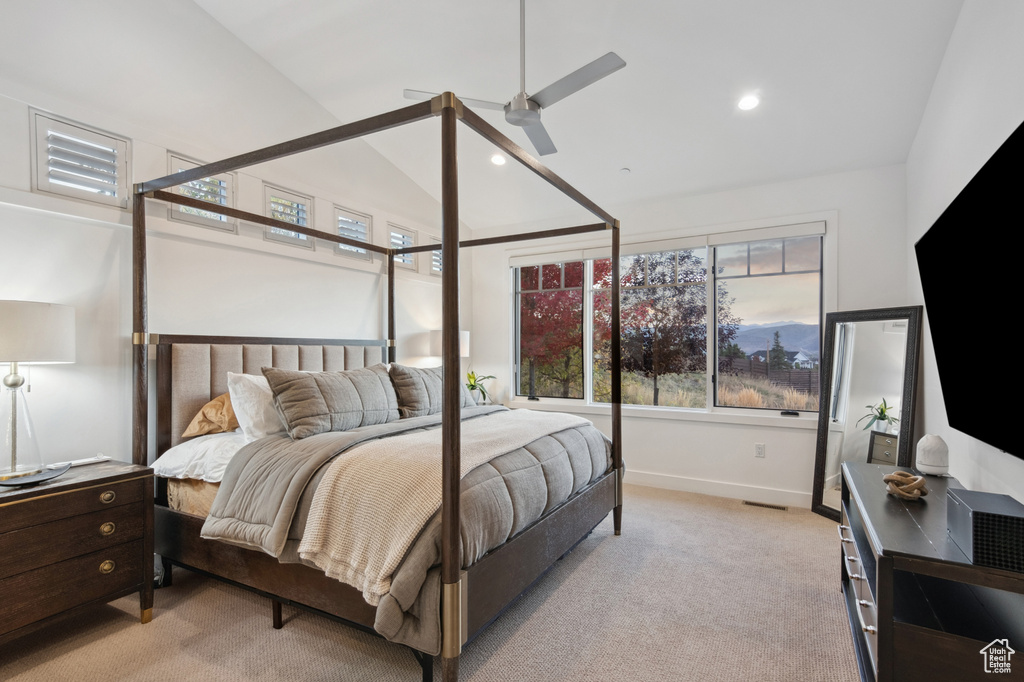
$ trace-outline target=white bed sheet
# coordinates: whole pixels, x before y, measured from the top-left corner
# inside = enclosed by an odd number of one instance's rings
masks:
[[[188,479],[197,479],[216,484],[222,480],[227,463],[247,441],[245,434],[240,429],[232,432],[206,435],[191,439],[169,449],[154,462],[152,466],[156,475],[165,478]]]

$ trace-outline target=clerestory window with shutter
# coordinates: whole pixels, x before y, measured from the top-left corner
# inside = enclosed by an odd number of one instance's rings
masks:
[[[33,157],[33,190],[61,195],[126,209],[130,193],[129,182],[130,140],[46,113],[32,110],[32,132],[35,150]]]
[[[370,243],[372,238],[372,220],[370,216],[337,206],[334,206],[337,234],[348,239]],[[365,260],[371,260],[371,255],[369,251],[353,246],[336,244],[336,253]]]
[[[312,227],[312,197],[287,190],[265,183],[264,190],[266,215],[277,220],[304,227]],[[267,240],[276,241],[312,249],[314,248],[314,240],[305,234],[277,227],[266,227],[264,235]]]
[[[177,186],[174,191],[191,198],[215,205],[234,207],[234,191],[235,179],[234,174],[227,173],[196,180]],[[168,218],[189,222],[216,229],[232,232],[237,231],[237,221],[214,211],[177,205],[168,207]],[[174,153],[168,152],[168,172],[172,174],[197,167],[203,163]]]
[[[443,267],[442,252],[440,248],[430,251],[431,255],[431,274],[437,276],[441,276],[443,272]],[[441,239],[434,237],[430,237],[431,242],[440,246],[443,243]]]
[[[390,248],[395,249],[407,248],[416,245],[416,233],[412,230],[398,226],[393,224],[389,224],[389,242]],[[410,253],[394,255],[394,261],[396,266],[416,270],[415,254]]]

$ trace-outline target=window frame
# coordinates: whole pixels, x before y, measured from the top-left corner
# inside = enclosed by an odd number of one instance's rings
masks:
[[[264,214],[268,217],[273,217],[271,205],[272,193],[276,194],[277,198],[304,205],[307,218],[304,225],[298,224],[298,226],[313,229],[314,219],[313,209],[314,201],[312,196],[284,188],[273,183],[263,182],[263,188]],[[273,231],[275,228],[264,226],[264,240],[290,245],[315,251],[315,238],[306,235],[296,236],[280,234]]]
[[[418,245],[418,234],[416,230],[404,227],[388,221],[388,244],[389,248],[406,248]],[[408,253],[410,254],[397,255],[393,256],[395,267],[414,271],[418,271],[416,253]],[[409,243],[397,244],[394,239],[395,234],[403,235],[409,239]]]
[[[817,412],[800,412],[797,418],[779,416],[779,409],[715,406],[715,382],[717,378],[717,312],[716,301],[717,281],[713,274],[714,250],[718,245],[816,234],[821,237],[821,269],[819,299],[819,347],[821,342],[825,315],[837,307],[838,235],[838,211],[824,211],[815,213],[717,226],[716,232],[679,237],[666,237],[662,234],[642,235],[620,247],[620,256],[689,249],[707,245],[708,286],[708,363],[706,402],[703,408],[668,407],[622,403],[622,407],[639,416],[658,418],[690,418],[698,420],[719,419],[737,423],[776,423],[780,418],[791,424],[797,422],[804,426],[816,424]],[[597,413],[610,409],[609,403],[594,402],[592,381],[594,376],[592,355],[593,317],[593,261],[610,257],[610,247],[595,245],[566,251],[542,252],[532,250],[508,255],[510,304],[509,366],[513,403],[533,407],[538,404],[526,402],[527,396],[519,393],[518,372],[518,352],[517,269],[525,266],[582,259],[586,270],[584,286],[584,338],[585,366],[585,393],[583,399],[541,398],[553,407]]]
[[[224,221],[184,212],[184,206],[178,205],[168,205],[168,218],[175,221],[184,222],[228,233],[238,233],[238,220],[229,216],[224,216]],[[205,163],[175,152],[168,151],[168,173],[170,174],[204,165]],[[225,183],[225,195],[226,203],[219,205],[234,209],[237,181],[237,176],[233,173],[225,173],[210,177]],[[184,194],[183,188],[193,183],[187,183],[173,188],[178,193]],[[209,213],[218,213],[212,207]],[[219,206],[210,201],[211,207]]]
[[[366,230],[365,244],[373,244],[373,235],[372,216],[334,204],[333,209],[333,215],[334,219],[333,226],[336,234],[340,236],[350,236],[341,234],[341,228],[338,223],[343,218],[351,222],[364,223]],[[357,250],[353,247],[347,247],[341,244],[335,243],[334,252],[339,255],[358,260],[372,261],[372,252],[367,249]]]
[[[124,210],[128,210],[131,193],[130,181],[132,164],[131,159],[132,147],[130,138],[41,110],[30,108],[30,131],[33,150],[31,157],[31,191],[79,200]],[[60,135],[84,142],[88,145],[110,150],[115,155],[114,170],[114,194],[106,194],[56,182],[50,179],[50,157],[47,131],[52,130]]]

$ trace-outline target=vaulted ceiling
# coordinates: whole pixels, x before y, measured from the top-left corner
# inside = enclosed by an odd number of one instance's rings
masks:
[[[666,195],[698,193],[905,162],[960,8],[961,0],[776,0],[666,0],[638,2],[615,0],[526,0],[526,90],[532,93],[610,50],[624,58],[627,66],[543,111],[543,122],[559,151],[541,161],[607,209]],[[290,82],[292,89],[323,108],[315,123],[347,122],[406,106],[402,90],[452,91],[463,97],[505,102],[519,91],[519,0],[194,0],[207,24],[179,36],[183,52],[191,53],[227,32]],[[555,192],[536,189],[537,179],[514,165],[492,166],[487,143],[467,129],[460,137],[461,218],[474,229],[528,223],[562,211],[565,200]],[[368,143],[429,194],[439,196],[439,139],[418,125],[366,138]],[[169,21],[129,27],[142,35],[130,38],[144,52],[147,31],[155,36],[166,30],[187,0],[150,5],[151,15],[163,10]],[[528,150],[532,148],[522,129],[508,125],[500,111],[478,110],[479,114]],[[205,92],[217,84],[195,76],[179,109],[201,108]],[[735,103],[747,93],[758,93],[762,103],[754,110],[740,112]],[[286,104],[268,95],[264,107],[281,107],[280,130],[289,130]],[[36,12],[41,3],[12,4],[10,13]],[[127,22],[140,6],[120,1]],[[310,133],[308,118],[287,136]],[[249,148],[280,140],[255,136]],[[175,54],[167,54],[167,71],[174,71]],[[112,4],[89,2],[95,8]]]

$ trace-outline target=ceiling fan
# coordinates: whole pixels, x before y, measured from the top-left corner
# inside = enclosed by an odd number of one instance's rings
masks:
[[[471,107],[504,111],[506,122],[523,128],[537,152],[541,156],[555,153],[557,150],[541,121],[541,110],[550,106],[604,77],[626,66],[626,62],[612,51],[565,76],[532,95],[527,94],[525,84],[525,0],[520,0],[520,90],[510,101],[504,104],[482,100],[460,98],[463,103]],[[406,89],[403,95],[409,99],[423,100],[433,98],[437,93]]]

